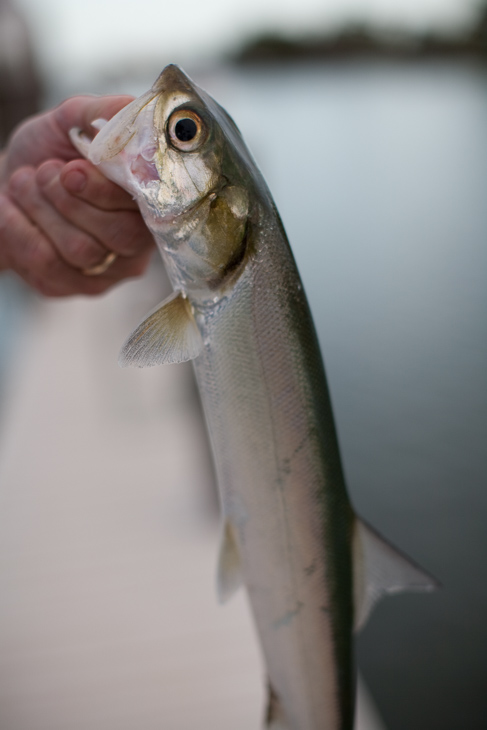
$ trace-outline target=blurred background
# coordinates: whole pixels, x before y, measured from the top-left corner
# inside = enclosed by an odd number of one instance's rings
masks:
[[[487,5],[475,0],[312,0],[245,4],[110,0],[0,0],[0,137],[2,144],[19,119],[75,93],[142,93],[169,61],[178,63],[232,113],[263,171],[281,213],[307,290],[324,354],[349,489],[357,510],[387,537],[437,577],[444,586],[435,596],[405,595],[382,602],[358,640],[358,663],[386,727],[395,730],[479,730],[487,727],[487,529],[487,284]],[[190,366],[131,372],[116,369],[118,347],[139,319],[169,291],[157,260],[145,280],[126,283],[99,300],[42,301],[8,273],[0,275],[0,724],[1,730],[131,729],[258,728],[262,714],[264,677],[244,595],[220,610],[213,593],[219,523],[213,473]]]

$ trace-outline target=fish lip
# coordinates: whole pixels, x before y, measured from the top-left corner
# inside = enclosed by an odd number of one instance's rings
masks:
[[[141,114],[147,111],[156,100],[158,94],[151,90],[138,99],[134,100],[124,107],[101,128],[91,141],[89,160],[95,164],[99,164],[103,162],[108,162],[123,152],[138,133],[137,121]],[[141,154],[146,158],[143,150]],[[151,149],[151,144],[146,147]]]

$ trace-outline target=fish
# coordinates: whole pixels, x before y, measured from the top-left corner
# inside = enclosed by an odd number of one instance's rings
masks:
[[[222,522],[216,588],[223,603],[243,584],[247,590],[268,676],[268,701],[263,725],[270,730],[352,730],[355,700],[354,632],[363,626],[377,600],[385,594],[407,590],[432,591],[437,581],[395,548],[355,514],[347,492],[323,361],[310,309],[286,234],[271,194],[238,129],[229,114],[176,65],[167,66],[147,93],[127,105],[110,120],[93,120],[98,133],[92,138],[79,129],[71,129],[71,141],[82,154],[134,197],[160,251],[174,291],[140,323],[121,348],[120,365],[142,367],[192,360],[208,429],[220,495]]]

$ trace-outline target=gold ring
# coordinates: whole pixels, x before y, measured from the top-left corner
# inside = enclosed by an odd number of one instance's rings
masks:
[[[105,257],[101,263],[92,267],[81,270],[83,274],[89,276],[98,276],[106,272],[116,259],[118,255],[113,252],[109,252]]]

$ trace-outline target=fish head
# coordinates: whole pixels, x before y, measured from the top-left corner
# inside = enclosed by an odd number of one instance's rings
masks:
[[[124,108],[108,122],[102,123],[100,131],[82,152],[108,177],[130,192],[137,201],[146,222],[155,237],[164,258],[174,285],[183,290],[215,291],[241,258],[249,210],[249,201],[256,199],[252,192],[257,185],[265,186],[236,126],[226,111],[205,92],[196,86],[179,67],[171,65],[165,68],[150,90]]]

